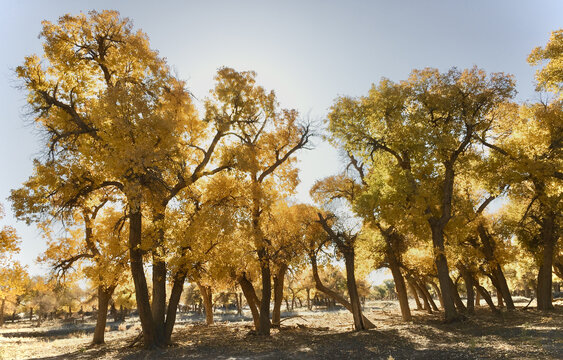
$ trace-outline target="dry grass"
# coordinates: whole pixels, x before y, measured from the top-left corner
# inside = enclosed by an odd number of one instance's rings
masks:
[[[32,358],[55,359],[204,359],[212,358],[225,359],[294,359],[298,358],[313,359],[414,359],[563,359],[563,308],[558,306],[554,312],[544,313],[533,310],[504,312],[499,316],[492,315],[488,310],[483,308],[463,322],[451,324],[442,324],[439,314],[429,315],[422,312],[414,311],[415,320],[411,324],[402,322],[395,306],[386,307],[377,305],[365,313],[377,325],[376,329],[362,332],[352,332],[351,315],[344,311],[328,312],[324,311],[300,312],[282,322],[281,330],[273,330],[272,335],[266,338],[253,335],[251,321],[224,321],[210,327],[198,322],[185,322],[177,326],[173,339],[176,345],[168,348],[150,351],[139,348],[126,348],[139,331],[139,326],[130,320],[119,326],[115,325],[106,335],[107,345],[90,347],[91,333],[83,330],[77,325],[61,330],[61,324],[48,324],[40,328],[13,327],[9,325],[0,331],[1,359],[28,359]],[[93,324],[82,325],[84,330]]]

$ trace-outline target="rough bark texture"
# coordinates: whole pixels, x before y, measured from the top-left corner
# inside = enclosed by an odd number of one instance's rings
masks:
[[[348,311],[352,312],[352,306],[343,296],[332,290],[326,287],[322,282],[318,273],[317,261],[315,255],[310,255],[310,258],[312,266],[313,276],[315,283],[316,289],[324,293],[331,298],[336,301],[343,305]],[[376,326],[364,316],[362,315],[362,322],[366,327],[366,329],[370,329]]]
[[[105,287],[99,284],[98,289],[98,308],[96,324],[93,337],[93,344],[103,344],[105,341],[104,337],[107,318],[107,314],[109,302],[113,293],[115,286],[109,287]]]
[[[142,329],[144,346],[147,348],[164,345],[157,342],[155,331],[155,325],[152,315],[147,284],[143,266],[143,252],[140,247],[141,243],[142,225],[142,216],[140,212],[140,204],[131,206],[129,240],[129,246],[131,271],[135,287],[137,306]]]
[[[281,264],[278,270],[274,276],[274,305],[272,313],[272,326],[279,328],[281,319],[281,308],[283,297],[283,291],[285,274],[287,270],[288,266],[287,264]],[[289,304],[287,303],[287,307],[289,311]]]

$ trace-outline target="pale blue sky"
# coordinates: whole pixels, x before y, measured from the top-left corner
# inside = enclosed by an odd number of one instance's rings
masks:
[[[372,84],[384,76],[397,81],[406,78],[412,69],[430,66],[445,70],[453,66],[464,68],[476,65],[490,72],[502,71],[516,75],[519,100],[534,100],[533,70],[526,62],[527,55],[533,47],[546,44],[551,31],[563,27],[563,1],[482,1],[431,1],[164,1],[50,1],[0,0],[0,104],[2,111],[0,141],[0,201],[5,205],[8,215],[0,224],[15,224],[23,240],[22,251],[18,258],[29,266],[32,274],[42,271],[33,261],[45,247],[37,232],[12,218],[6,198],[12,188],[17,188],[32,172],[32,160],[40,151],[39,138],[24,121],[25,94],[15,88],[16,82],[12,70],[29,54],[40,53],[41,43],[38,37],[43,19],[54,21],[63,14],[89,10],[116,9],[149,35],[152,47],[158,50],[185,80],[197,99],[203,99],[213,85],[213,77],[217,67],[228,66],[241,70],[256,70],[259,84],[275,90],[283,106],[297,109],[304,115],[316,120],[323,119],[334,98],[339,95],[364,95]],[[335,152],[321,142],[317,149],[301,156],[302,180],[299,190],[301,200],[306,200],[308,190],[314,180],[333,174],[340,169]]]

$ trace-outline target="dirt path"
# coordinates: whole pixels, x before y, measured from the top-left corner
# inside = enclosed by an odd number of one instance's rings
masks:
[[[106,333],[108,345],[100,347],[89,347],[90,334],[73,333],[66,337],[33,336],[18,337],[30,329],[7,329],[0,332],[1,359],[27,359],[31,358],[52,359],[204,359],[386,359],[563,359],[563,307],[558,307],[554,312],[541,313],[534,310],[507,312],[495,317],[487,309],[479,309],[477,314],[466,321],[454,324],[443,324],[440,320],[440,314],[430,315],[415,311],[414,323],[402,323],[398,314],[374,310],[367,312],[367,316],[376,323],[377,329],[361,332],[353,332],[349,312],[310,312],[283,321],[281,330],[274,330],[271,337],[265,338],[253,335],[250,321],[222,322],[210,327],[197,323],[181,324],[176,330],[173,339],[177,345],[167,349],[148,351],[138,348],[125,348],[138,331],[137,325]]]

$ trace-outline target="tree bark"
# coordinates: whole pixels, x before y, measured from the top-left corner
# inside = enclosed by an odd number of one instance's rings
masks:
[[[102,285],[98,285],[98,308],[96,324],[93,337],[92,344],[104,344],[105,340],[105,330],[107,319],[108,304],[115,289],[115,286],[106,287]]]
[[[436,294],[437,298],[440,303],[441,308],[444,308],[443,298],[439,287],[438,286],[434,281],[429,281],[430,286],[433,288]],[[434,306],[433,309],[438,310],[437,306]],[[430,298],[432,298],[431,295]]]
[[[323,285],[319,275],[317,266],[316,255],[310,255],[310,258],[312,266],[313,276],[315,283],[316,289],[322,292],[331,298],[335,301],[337,301],[345,307],[348,311],[352,312],[352,305],[342,296],[336,292],[328,288]],[[367,329],[375,328],[375,325],[368,319],[362,314],[362,321],[366,328]]]
[[[2,298],[0,306],[0,326],[1,328],[4,324],[4,317],[5,303],[6,299],[4,298]]]
[[[187,275],[185,271],[181,270],[175,274],[173,282],[173,286],[171,290],[167,311],[165,325],[165,335],[164,340],[167,345],[171,344],[171,338],[176,318],[178,306],[183,290],[185,280]]]
[[[131,271],[135,287],[137,307],[142,329],[144,346],[147,348],[152,348],[163,345],[158,343],[155,332],[155,324],[152,315],[147,284],[143,266],[143,252],[141,248],[142,224],[142,216],[139,204],[130,204],[131,212],[130,216],[129,247]]]
[[[258,255],[260,263],[262,286],[262,292],[259,311],[259,327],[256,334],[260,335],[269,336],[271,327],[270,316],[270,307],[272,288],[271,279],[270,262],[265,247],[258,248]]]
[[[456,308],[460,311],[464,312],[468,311],[460,296],[456,286],[450,278],[450,282],[451,290],[454,301]]]
[[[245,274],[238,276],[237,279],[241,287],[243,293],[245,297],[250,308],[254,323],[256,329],[258,329],[260,325],[258,305],[260,302],[257,297],[253,286],[251,282],[246,278]]]
[[[307,308],[310,312],[312,309],[312,307],[310,295],[310,291],[311,289],[307,287],[306,289],[307,301]]]
[[[412,317],[408,301],[408,297],[404,279],[400,269],[400,263],[395,254],[397,254],[392,247],[392,240],[387,238],[391,236],[382,235],[386,238],[386,257],[393,277],[401,311],[403,321],[411,321]]]
[[[413,279],[413,283],[421,295],[423,300],[424,308],[429,314],[433,314],[433,308],[431,305],[432,298],[426,288],[425,290],[424,284],[420,284],[420,283]]]
[[[487,261],[491,266],[492,274],[497,284],[495,285],[499,290],[502,297],[505,301],[508,310],[514,310],[515,308],[506,279],[503,272],[502,268],[496,259],[494,252],[494,243],[490,236],[486,230],[484,224],[480,222],[477,228],[481,241],[483,245],[483,252]]]
[[[367,324],[364,323],[362,314],[361,305],[357,289],[357,286],[355,278],[355,266],[354,251],[352,247],[348,247],[344,253],[346,273],[347,279],[347,287],[350,299],[354,321],[355,330],[359,331],[367,329]]]
[[[164,230],[162,227],[162,223],[165,217],[164,212],[158,212],[153,218],[153,223],[157,224],[158,228],[156,241],[152,252],[153,265],[152,270],[152,299],[151,310],[155,327],[155,334],[157,343],[165,343],[165,331],[166,301],[166,276],[167,274],[166,263],[163,258],[164,254],[164,249],[163,245],[164,241]]]
[[[197,285],[200,291],[203,301],[205,311],[206,319],[206,324],[209,325],[214,325],[213,311],[212,290],[210,286],[207,286],[203,285],[199,282],[197,282]]]
[[[475,307],[474,306],[474,299],[475,297],[473,276],[471,274],[468,268],[464,264],[458,264],[458,268],[463,278],[465,284],[467,296],[467,312],[470,314],[474,314]]]
[[[422,310],[423,308],[418,295],[417,292],[416,288],[411,279],[407,279],[407,280],[409,287],[410,290],[417,305],[417,310]]]
[[[449,275],[449,270],[445,253],[443,231],[444,226],[439,223],[441,222],[431,219],[429,220],[431,227],[433,244],[435,253],[434,256],[435,264],[437,269],[445,315],[445,322],[449,323],[460,320],[455,307],[454,300],[453,290],[451,286],[452,281]]]
[[[537,310],[550,310],[554,309],[552,302],[552,271],[555,245],[557,241],[555,218],[555,214],[551,213],[541,219],[541,237],[543,248],[542,256],[537,279]]]
[[[272,315],[272,327],[279,328],[281,319],[281,308],[283,297],[284,278],[287,270],[288,266],[287,264],[281,264],[277,272],[274,276],[274,305]],[[289,305],[287,306],[289,311]]]
[[[479,282],[475,282],[477,291],[481,294],[482,297],[486,302],[494,313],[498,313],[498,309],[496,308],[492,299],[490,295],[486,289],[482,286],[477,283]]]

